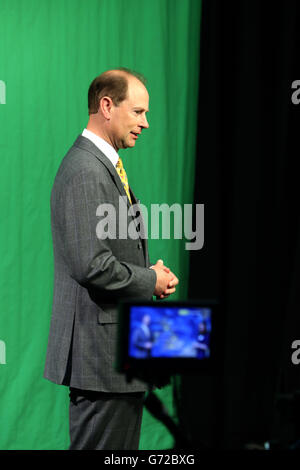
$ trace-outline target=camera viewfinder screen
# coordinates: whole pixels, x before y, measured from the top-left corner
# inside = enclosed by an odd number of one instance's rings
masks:
[[[204,359],[210,357],[211,317],[211,308],[203,307],[168,307],[144,306],[140,305],[130,307],[129,334],[129,356],[133,358],[143,359],[150,358],[189,358]]]

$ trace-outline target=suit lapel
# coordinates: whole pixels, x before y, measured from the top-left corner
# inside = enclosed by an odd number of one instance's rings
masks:
[[[104,155],[96,145],[87,138],[83,136],[79,135],[77,139],[74,144],[74,145],[83,149],[83,150],[88,151],[94,155],[107,169],[110,173],[113,180],[118,189],[121,196],[126,197],[128,208],[130,207],[130,203],[128,199],[127,195],[122,182],[114,166],[110,160]]]
[[[122,182],[114,166],[110,160],[104,155],[96,145],[87,138],[83,136],[79,135],[73,145],[91,153],[106,167],[110,174],[114,183],[115,183],[121,196],[126,197],[128,210],[131,206]],[[147,238],[141,238],[144,254],[147,263]],[[138,205],[140,201],[137,199],[131,189],[130,190],[132,199],[132,203],[138,206],[140,213],[142,214],[141,210]],[[139,233],[144,233],[144,225],[141,216],[140,221],[141,225]],[[131,215],[132,220],[133,219],[136,226],[138,229],[138,224],[135,217]]]

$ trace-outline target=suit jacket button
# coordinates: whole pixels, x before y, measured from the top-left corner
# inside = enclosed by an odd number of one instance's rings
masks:
[[[138,249],[141,249],[141,243],[138,243]]]

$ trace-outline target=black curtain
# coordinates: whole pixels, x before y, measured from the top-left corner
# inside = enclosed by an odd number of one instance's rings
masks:
[[[300,61],[300,5],[296,1],[282,2],[203,0],[201,33],[199,123],[196,169],[195,203],[205,203],[205,240],[203,249],[191,253],[189,298],[219,299],[222,310],[222,352],[219,357],[221,369],[218,374],[181,377],[179,411],[180,425],[189,437],[194,448],[249,448],[251,443],[260,446],[266,441],[270,441],[272,446],[290,447],[300,436],[300,430],[297,423],[297,392],[300,388],[300,365],[291,364],[292,342],[300,338],[299,279],[300,244],[299,239],[299,173],[297,169],[300,106],[292,103],[292,83],[300,77],[299,69]]]

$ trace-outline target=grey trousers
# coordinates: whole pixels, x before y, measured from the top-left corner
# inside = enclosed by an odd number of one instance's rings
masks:
[[[138,450],[142,417],[143,407],[144,392],[126,393],[110,393],[87,391],[70,388],[70,404],[69,413],[70,445],[69,450]]]

